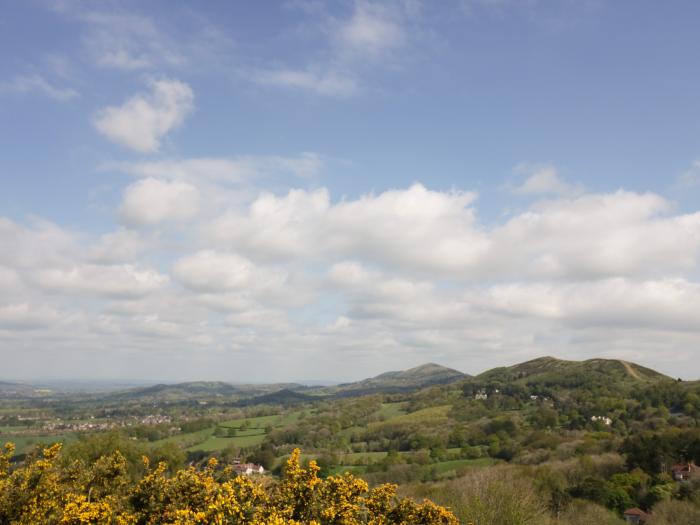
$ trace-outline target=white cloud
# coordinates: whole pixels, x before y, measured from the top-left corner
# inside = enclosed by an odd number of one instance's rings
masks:
[[[125,190],[119,213],[120,217],[126,224],[134,226],[153,225],[167,221],[183,221],[193,218],[197,212],[199,204],[199,193],[196,187],[187,183],[179,181],[167,181],[151,178],[146,178],[131,184]]]
[[[29,226],[21,225],[4,217],[0,217],[0,244],[3,248],[0,252],[0,263],[9,268],[15,269],[30,270],[35,268],[60,265],[71,260],[79,250],[78,234],[65,230],[54,224],[40,219],[34,219]]]
[[[373,3],[365,0],[356,0],[351,18],[338,22],[333,33],[342,55],[352,55],[353,59],[359,58],[363,60],[380,58],[387,53],[403,46],[406,42],[406,37],[402,22],[401,13],[396,9],[391,9],[388,4]]]
[[[99,6],[93,5],[88,8],[72,5],[62,10],[63,14],[83,24],[82,38],[85,52],[98,67],[128,71],[194,70],[204,68],[230,68],[235,51],[234,44],[226,33],[204,19],[188,12],[186,16],[179,18],[177,25],[172,25],[173,17],[151,17],[131,12],[108,10],[99,10]],[[189,38],[181,38],[184,33]]]
[[[94,119],[94,124],[98,131],[114,142],[143,153],[154,152],[159,149],[161,140],[167,133],[181,125],[186,117],[193,109],[194,94],[186,83],[174,80],[159,80],[150,83],[151,93],[135,95],[120,106],[112,106],[104,108],[97,113]]]
[[[151,19],[140,15],[99,12],[80,13],[79,17],[87,24],[88,30],[84,38],[86,49],[98,66],[127,70],[137,70],[160,66],[180,66],[186,59],[177,49],[177,44],[158,29]]]
[[[133,230],[120,229],[116,231],[103,234],[94,245],[89,248],[89,253],[88,257],[92,262],[103,263],[114,263],[127,262],[135,260],[145,248],[146,242]]]
[[[516,167],[516,172],[527,175],[527,179],[519,186],[513,188],[514,193],[522,195],[568,195],[582,193],[582,188],[568,183],[560,178],[555,167],[551,165],[538,166],[534,166],[526,164],[522,164]]]
[[[306,14],[311,16],[305,36],[315,34],[320,40],[317,46],[318,52],[306,58],[304,67],[275,66],[258,67],[247,73],[247,78],[264,85],[301,90],[321,96],[348,97],[356,95],[361,92],[368,78],[380,71],[394,69],[411,54],[406,50],[416,43],[421,32],[418,28],[419,10],[410,2],[372,2],[364,0],[355,0],[351,5],[351,12],[340,15],[332,13],[328,6],[317,9],[306,10]]]
[[[47,306],[36,306],[25,303],[18,303],[16,304],[0,305],[0,328],[10,329],[25,330],[41,327],[54,323],[60,318],[59,313]]]
[[[646,364],[698,376],[696,358],[700,304],[700,212],[684,214],[658,194],[623,191],[550,197],[490,226],[479,221],[477,197],[471,192],[430,190],[420,184],[336,201],[326,188],[251,195],[231,188],[261,166],[271,174],[293,169],[273,164],[305,157],[266,158],[196,159],[129,164],[136,179],[125,191],[120,213],[131,223],[159,226],[140,230],[121,229],[98,236],[66,230],[39,219],[24,225],[0,218],[0,287],[4,301],[0,307],[0,349],[51,346],[57,353],[98,350],[118,364],[125,348],[144,363],[143,375],[154,375],[172,365],[172,374],[211,377],[251,361],[278,365],[263,369],[252,379],[277,380],[327,373],[341,360],[349,363],[343,378],[435,360],[470,372],[547,353],[571,358],[602,355],[640,359]],[[226,188],[226,209],[211,205],[210,194]]]
[[[39,93],[55,100],[63,102],[69,101],[75,98],[79,97],[79,93],[74,89],[66,87],[59,87],[49,82],[42,76],[36,73],[22,75],[18,75],[8,81],[0,82],[0,92],[23,94]]]
[[[205,180],[222,183],[231,182],[241,182],[249,180],[280,175],[285,176],[290,175],[303,178],[310,178],[319,174],[323,166],[323,160],[318,154],[311,152],[304,152],[295,156],[245,156],[230,158],[199,158],[131,163],[122,163],[107,166],[136,176],[169,179],[180,179],[195,183]]]
[[[684,330],[695,331],[700,321],[700,285],[683,279],[669,279],[634,281],[622,278],[611,278],[592,282],[516,284],[498,285],[488,290],[484,306],[506,314],[555,320],[569,325],[588,327],[594,326],[636,328],[657,328],[667,330]]]
[[[234,253],[219,253],[208,250],[199,252],[181,259],[174,265],[173,274],[182,284],[198,292],[223,292],[233,290],[237,290],[245,292],[280,287],[285,283],[287,276],[285,271],[275,270],[258,266],[251,261]]]
[[[354,258],[391,268],[399,272],[417,272],[427,275],[465,280],[512,278],[594,278],[614,276],[657,276],[680,275],[696,267],[700,253],[700,214],[669,215],[670,204],[660,196],[620,191],[608,194],[591,194],[542,202],[490,229],[481,226],[475,218],[474,195],[469,193],[430,191],[419,184],[405,190],[393,190],[333,204],[327,191],[323,189],[313,191],[293,190],[283,197],[261,194],[245,213],[230,211],[202,227],[202,235],[211,242],[264,259],[329,261],[338,258]]]
[[[491,233],[492,249],[484,261],[491,274],[515,277],[560,277],[585,279],[610,276],[625,276],[674,275],[689,271],[697,265],[700,248],[700,213],[669,216],[670,204],[658,195],[620,191],[609,194],[590,194],[575,198],[555,200],[537,204],[531,209],[514,217]]]
[[[327,191],[322,189],[311,192],[292,190],[286,196],[279,198],[270,194],[262,194],[251,206],[247,216],[229,212],[207,227],[207,235],[216,240],[266,258],[291,257],[327,258],[337,256],[358,256],[368,260],[409,269],[460,273],[474,265],[488,246],[488,240],[475,227],[473,211],[468,207],[475,198],[474,194],[459,192],[445,193],[429,191],[421,185],[417,184],[408,189],[387,191],[377,196],[367,195],[355,201],[345,201],[332,205]]]
[[[84,264],[66,268],[57,268],[38,270],[32,274],[31,278],[38,287],[51,292],[72,292],[94,294],[119,298],[124,297],[139,297],[155,291],[168,282],[168,277],[153,270],[139,267],[130,264],[112,265],[101,265]]]
[[[305,90],[321,95],[329,96],[346,97],[356,94],[359,89],[357,78],[351,74],[344,74],[332,71],[323,71],[284,69],[272,69],[270,70],[261,70],[255,73],[254,77],[257,82],[264,85],[277,86]]]
[[[693,162],[690,168],[680,175],[676,181],[674,187],[681,190],[688,189],[700,186],[700,160]]]

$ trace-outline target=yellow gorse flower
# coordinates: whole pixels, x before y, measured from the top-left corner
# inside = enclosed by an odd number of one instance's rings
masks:
[[[8,444],[0,455],[0,523],[20,525],[330,525],[457,525],[458,521],[450,511],[429,501],[419,502],[396,498],[396,485],[383,485],[370,490],[366,482],[349,474],[322,479],[318,477],[319,467],[313,460],[305,467],[300,463],[300,451],[295,449],[286,463],[281,481],[264,483],[244,476],[234,477],[230,469],[219,469],[216,460],[210,460],[204,469],[186,468],[169,475],[166,463],[159,463],[154,469],[148,459],[144,458],[145,473],[136,481],[129,477],[125,458],[118,452],[101,458],[87,466],[79,461],[66,466],[60,463],[61,445],[53,445],[13,470],[10,461],[15,448]]]

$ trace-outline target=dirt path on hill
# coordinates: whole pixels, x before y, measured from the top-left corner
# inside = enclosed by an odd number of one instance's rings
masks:
[[[621,361],[627,371],[630,375],[636,379],[640,380],[644,380],[643,379],[633,368],[628,362],[622,361]]]

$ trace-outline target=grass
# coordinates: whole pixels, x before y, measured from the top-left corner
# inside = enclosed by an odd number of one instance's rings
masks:
[[[187,448],[188,451],[199,451],[212,452],[222,450],[230,446],[241,448],[251,447],[260,443],[264,440],[265,434],[261,433],[262,434],[244,436],[228,437],[223,437],[211,436],[202,442]]]
[[[26,431],[27,430],[31,428],[32,427],[24,426],[0,426],[0,437],[4,434],[8,434]]]
[[[11,442],[15,444],[15,454],[28,453],[34,450],[35,446],[39,445],[46,446],[58,442],[66,444],[76,439],[76,434],[54,434],[52,435],[40,435],[18,436],[8,436],[6,437],[0,436],[0,443],[2,446],[6,442]]]
[[[208,428],[194,432],[176,435],[152,442],[156,445],[174,443],[184,447],[185,448],[190,447],[207,440],[213,433],[215,429],[213,426]]]
[[[260,444],[266,436],[265,428],[270,427],[274,428],[284,426],[297,420],[301,413],[297,411],[284,414],[229,420],[222,422],[205,429],[195,432],[173,436],[154,442],[156,444],[175,443],[190,451],[198,451],[213,452],[225,449],[230,446],[241,448],[251,447]],[[214,435],[217,427],[228,429],[236,429],[236,436],[231,437]]]
[[[278,415],[274,415],[272,416],[263,416],[251,418],[231,420],[220,423],[218,426],[229,428],[239,428],[247,424],[248,428],[264,428],[268,426],[274,426],[279,425],[279,421],[282,417]]]
[[[421,423],[431,422],[431,424],[437,421],[446,419],[448,414],[452,407],[452,405],[439,405],[441,406],[430,407],[406,414],[401,414],[391,418],[381,423],[372,423],[373,425],[390,424]]]
[[[405,403],[398,402],[400,403],[383,403],[379,411],[377,411],[377,416],[383,419],[389,419],[394,418],[398,416],[406,414],[405,408]]]
[[[348,465],[357,465],[357,462],[365,458],[369,459],[373,462],[383,459],[387,455],[387,451],[379,451],[375,452],[364,452],[343,454],[341,457],[343,464]]]
[[[430,465],[430,466],[435,468],[438,473],[444,473],[455,470],[455,471],[462,468],[471,467],[475,468],[491,466],[497,461],[492,458],[488,457],[472,459],[463,459],[440,462]]]
[[[367,466],[353,465],[340,465],[328,470],[330,475],[336,475],[343,474],[347,472],[356,475],[361,475],[365,474],[367,470]]]

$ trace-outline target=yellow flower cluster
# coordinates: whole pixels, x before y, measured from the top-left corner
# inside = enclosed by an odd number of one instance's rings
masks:
[[[255,480],[234,474],[231,469],[219,467],[213,458],[204,469],[187,468],[168,476],[166,464],[160,463],[154,469],[144,457],[145,474],[135,481],[129,476],[126,459],[118,452],[101,458],[89,465],[76,461],[67,465],[60,462],[60,445],[54,445],[15,469],[10,462],[14,449],[9,443],[0,454],[0,524],[25,525],[337,525],[457,525],[458,521],[450,511],[427,500],[421,503],[396,497],[396,486],[387,484],[370,489],[365,481],[348,474],[322,479],[318,477],[319,468],[313,460],[306,468],[301,465],[299,449],[295,450],[287,462],[281,480],[277,482]]]

